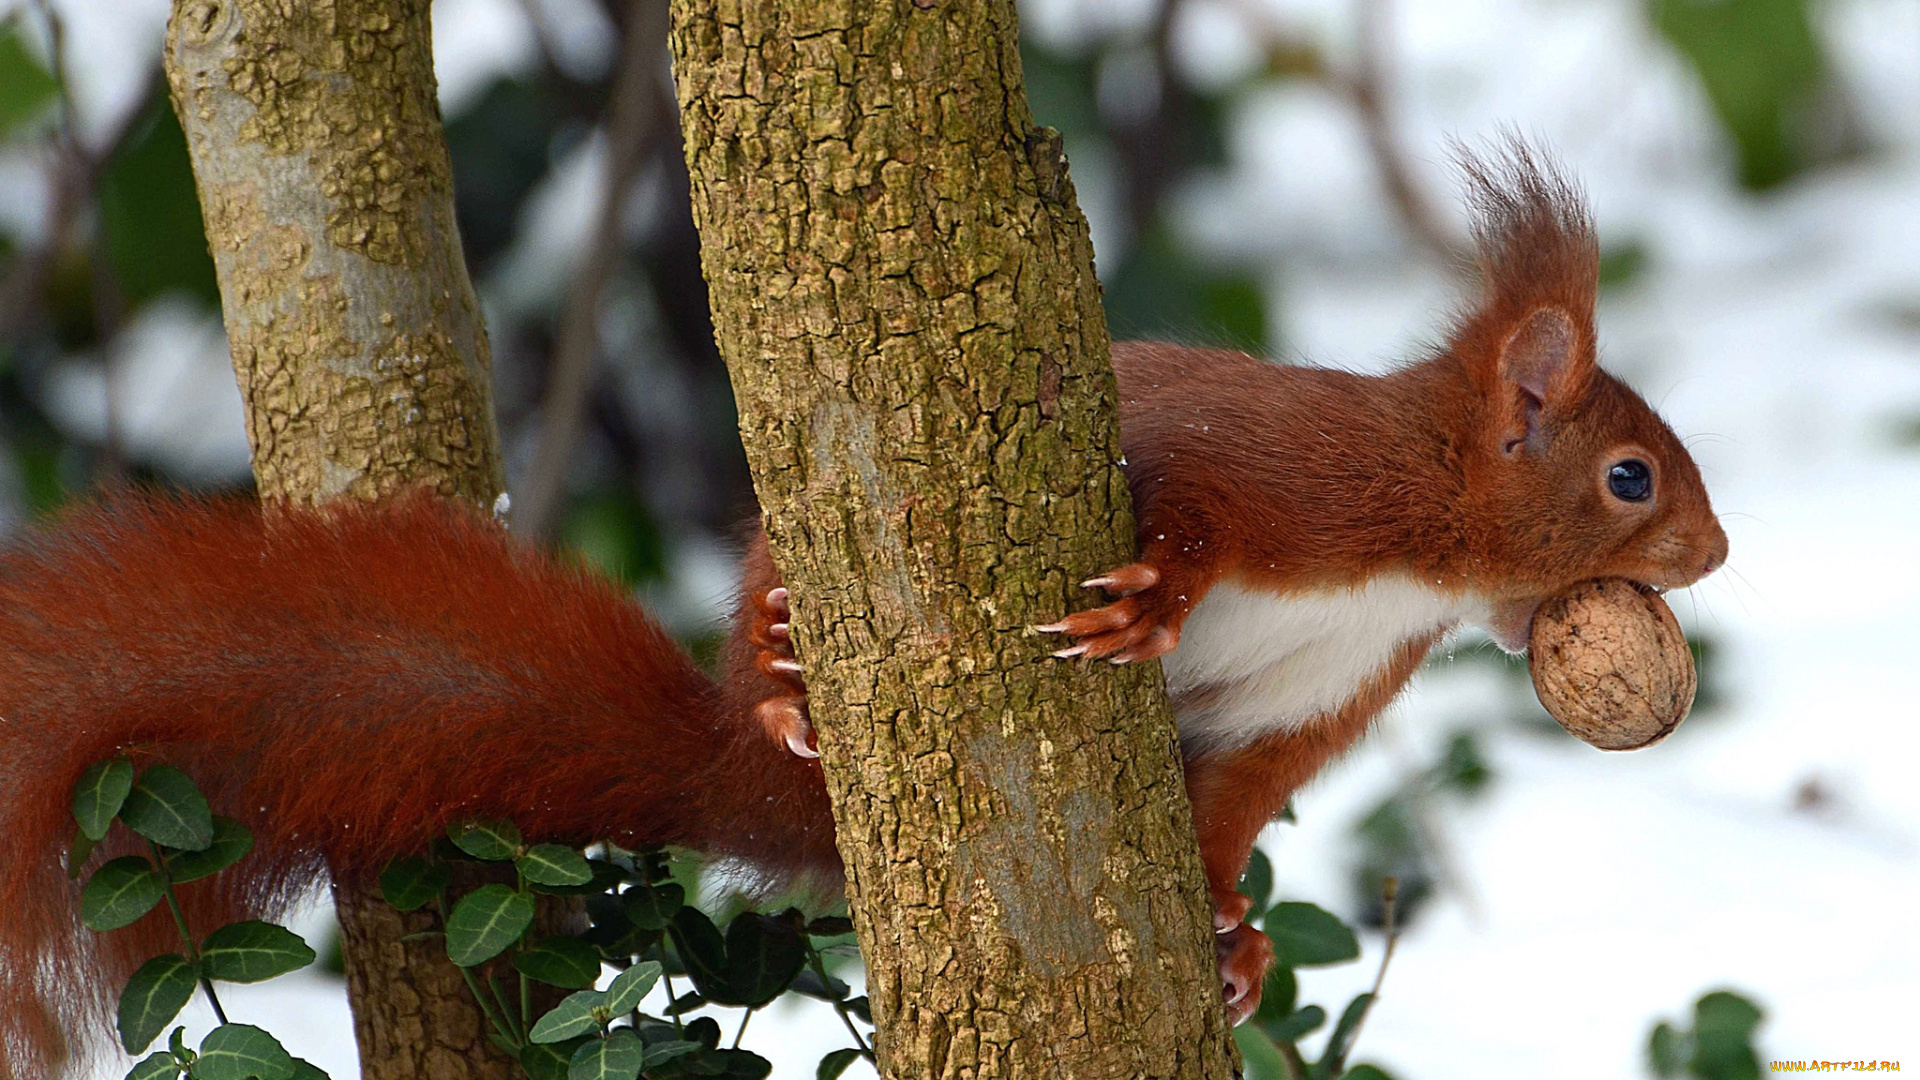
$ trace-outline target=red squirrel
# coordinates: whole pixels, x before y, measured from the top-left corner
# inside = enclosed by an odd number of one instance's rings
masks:
[[[175,946],[163,917],[98,937],[82,929],[63,857],[73,830],[68,792],[88,763],[120,753],[186,768],[216,807],[255,830],[255,853],[227,872],[184,889],[199,925],[275,912],[324,873],[367,874],[464,818],[511,817],[529,838],[677,845],[752,862],[772,879],[840,880],[831,814],[812,748],[801,673],[787,639],[786,594],[761,536],[749,543],[740,605],[718,680],[705,675],[645,612],[604,580],[513,545],[492,521],[427,495],[314,510],[264,509],[242,502],[119,493],[66,512],[0,550],[0,1056],[14,1077],[51,1071],[85,1024],[104,1032],[108,1005],[135,965]],[[1578,580],[1612,574],[1666,589],[1691,584],[1724,562],[1727,547],[1692,459],[1651,408],[1595,364],[1596,247],[1583,205],[1569,185],[1517,146],[1501,162],[1465,165],[1477,218],[1483,294],[1431,356],[1381,377],[1273,364],[1228,352],[1139,343],[1114,346],[1126,471],[1135,497],[1141,560],[1089,579],[1115,599],[1037,629],[1067,637],[1057,655],[1129,662],[1161,656],[1180,728],[1189,792],[1216,916],[1224,992],[1236,1021],[1253,1011],[1271,951],[1235,888],[1258,831],[1396,696],[1429,649],[1457,624],[1479,624],[1518,650],[1537,603]]]

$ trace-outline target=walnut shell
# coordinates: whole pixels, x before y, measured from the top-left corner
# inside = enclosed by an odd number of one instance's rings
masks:
[[[1567,731],[1601,750],[1630,750],[1652,745],[1670,734],[1688,714],[1698,686],[1694,663],[1683,634],[1669,607],[1657,593],[1619,578],[1584,581],[1541,605],[1531,623],[1528,666],[1539,701]]]

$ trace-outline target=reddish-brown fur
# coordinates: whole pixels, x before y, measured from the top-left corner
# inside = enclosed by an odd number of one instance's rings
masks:
[[[772,664],[788,655],[777,573],[756,536],[721,687],[710,683],[644,613],[600,581],[511,548],[492,524],[429,498],[325,512],[262,512],[245,504],[122,496],[76,511],[0,555],[0,1006],[0,1038],[17,1074],[57,1058],[62,1031],[98,1010],[135,962],[170,945],[159,921],[105,936],[99,957],[78,924],[59,854],[70,833],[67,792],[87,763],[119,752],[187,767],[218,807],[256,829],[258,851],[194,901],[222,913],[269,910],[316,879],[323,864],[362,874],[465,817],[512,817],[530,837],[678,844],[753,860],[773,874],[838,873],[830,816],[816,764],[793,755],[784,741],[805,729],[801,680]],[[1484,294],[1434,356],[1383,377],[1269,364],[1237,354],[1160,345],[1115,346],[1127,471],[1137,504],[1142,561],[1106,575],[1118,601],[1062,620],[1084,655],[1140,659],[1172,651],[1191,608],[1222,579],[1281,595],[1403,574],[1495,599],[1524,617],[1538,600],[1584,578],[1614,574],[1666,587],[1691,583],[1725,559],[1725,543],[1692,460],[1652,410],[1594,364],[1595,245],[1577,197],[1517,148],[1498,164],[1467,168],[1480,217]],[[1339,707],[1310,724],[1188,759],[1187,776],[1210,887],[1229,926],[1246,911],[1234,888],[1257,833],[1293,792],[1361,736],[1438,638],[1411,637]],[[1235,926],[1221,937],[1223,969],[1256,999],[1270,947],[1257,930]],[[1654,467],[1658,496],[1643,505],[1608,500],[1604,465],[1629,451]]]
[[[1659,586],[1687,586],[1725,561],[1727,545],[1693,461],[1674,434],[1636,394],[1596,366],[1597,245],[1578,192],[1516,142],[1491,161],[1461,155],[1476,221],[1483,294],[1433,356],[1382,376],[1273,364],[1234,353],[1149,344],[1115,345],[1123,441],[1138,519],[1141,559],[1094,582],[1120,598],[1051,626],[1075,640],[1065,654],[1129,661],[1164,655],[1178,647],[1181,625],[1216,583],[1279,595],[1356,587],[1389,575],[1491,600],[1497,620],[1520,639],[1538,602],[1583,579],[1616,575]],[[1257,834],[1296,790],[1354,742],[1401,689],[1440,634],[1411,638],[1340,707],[1297,730],[1282,730],[1224,752],[1199,751],[1186,762],[1199,839],[1220,923],[1232,927],[1247,908],[1235,888]],[[1235,929],[1221,941],[1223,973],[1251,994],[1235,1005],[1236,1016],[1252,1010],[1268,954],[1257,934]],[[1629,504],[1606,493],[1606,468],[1629,456],[1653,467],[1656,497]]]
[[[271,912],[318,880],[323,861],[339,873],[370,873],[396,854],[418,851],[447,824],[473,817],[512,817],[530,839],[611,840],[630,846],[669,843],[750,859],[773,875],[838,874],[830,815],[816,764],[795,758],[746,717],[774,689],[745,666],[723,692],[643,612],[604,580],[514,548],[496,525],[452,503],[417,497],[380,507],[274,512],[246,503],[121,494],[65,514],[0,551],[0,1047],[10,1076],[43,1076],[78,1022],[106,1033],[103,1003],[146,956],[179,948],[164,916],[96,938],[76,925],[76,886],[65,877],[61,854],[73,831],[68,793],[87,763],[117,754],[182,766],[201,784],[216,811],[242,819],[257,835],[256,853],[191,893],[204,928],[247,912]]]

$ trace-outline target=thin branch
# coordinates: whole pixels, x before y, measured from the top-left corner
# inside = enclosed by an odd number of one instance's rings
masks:
[[[1359,47],[1355,70],[1344,80],[1344,88],[1358,113],[1376,169],[1404,225],[1427,250],[1450,268],[1469,265],[1449,228],[1443,222],[1416,181],[1408,158],[1397,139],[1386,104],[1388,96],[1383,74],[1390,61],[1388,34],[1388,0],[1355,0]]]
[[[560,61],[550,25],[541,0],[520,0],[520,7],[529,24],[537,52],[540,57],[543,68],[550,77],[567,78],[566,73]]]
[[[83,208],[93,203],[100,174],[120,151],[165,87],[158,65],[153,66],[145,92],[121,117],[98,147],[86,148],[69,119],[63,119],[48,148],[47,183],[51,195],[44,228],[37,244],[17,256],[0,282],[0,342],[9,341],[19,332],[42,294]],[[62,89],[60,108],[64,117],[70,116],[70,103]],[[55,63],[56,81],[65,65]]]
[[[625,198],[643,167],[665,143],[673,120],[659,78],[658,60],[666,35],[666,4],[660,0],[630,0],[625,39],[606,116],[607,160],[601,200],[587,252],[582,258],[571,282],[555,346],[538,445],[516,503],[515,532],[529,542],[538,542],[551,534],[564,501],[567,469],[579,437],[599,341],[599,304],[622,256],[620,218]]]
[[[1366,1021],[1378,1000],[1387,970],[1395,950],[1399,933],[1396,923],[1397,878],[1386,877],[1383,890],[1385,945],[1383,956],[1366,1005],[1349,1033],[1345,1047],[1340,1048],[1343,1054],[1350,1053],[1352,1048],[1358,1044],[1359,1037]]]
[[[1304,58],[1310,51],[1275,22],[1267,10],[1254,0],[1244,0],[1236,6],[1269,57],[1269,68],[1314,78],[1351,102],[1359,121],[1371,160],[1402,224],[1423,248],[1449,269],[1469,266],[1457,239],[1425,194],[1391,123],[1386,71],[1390,65],[1388,0],[1354,0],[1359,51],[1353,69],[1345,74]]]

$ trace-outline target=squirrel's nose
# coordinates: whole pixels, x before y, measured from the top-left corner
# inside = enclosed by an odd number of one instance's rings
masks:
[[[1709,531],[1705,539],[1706,559],[1702,575],[1710,574],[1725,564],[1728,556],[1728,539],[1719,522],[1715,520],[1710,523]]]

